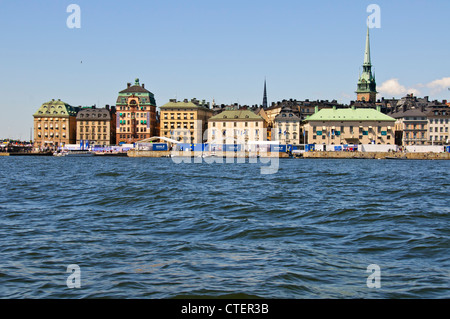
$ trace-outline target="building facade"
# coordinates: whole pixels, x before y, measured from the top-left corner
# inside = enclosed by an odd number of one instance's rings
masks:
[[[203,143],[205,139],[203,135],[207,128],[207,121],[213,116],[213,112],[209,107],[209,103],[195,99],[180,101],[175,100],[177,99],[171,99],[168,103],[160,107],[160,136],[170,138],[177,140],[182,140],[188,143]]]
[[[210,118],[208,122],[208,143],[213,144],[234,144],[238,142],[246,143],[252,141],[264,141],[266,138],[266,131],[265,122],[263,118],[249,110],[227,110]]]
[[[289,144],[296,145],[303,144],[302,132],[301,123],[300,117],[298,116],[298,112],[294,112],[291,108],[285,107],[281,111],[275,118],[273,127],[272,132],[272,141],[278,141],[282,144]]]
[[[433,145],[449,145],[450,141],[450,108],[447,106],[443,107],[439,107],[433,108],[427,113],[426,113],[428,125],[428,144]]]
[[[116,144],[116,116],[115,107],[106,106],[104,109],[90,108],[82,108],[77,114],[76,120],[77,124],[76,137],[76,143],[83,146],[94,145],[108,146]]]
[[[53,100],[42,104],[40,108],[33,114],[34,120],[34,149],[51,149],[55,150],[59,147],[69,144],[74,144],[76,141],[76,116],[78,109],[60,100],[61,99]]]
[[[428,124],[427,115],[424,108],[416,109],[418,108],[411,108],[391,114],[392,117],[396,119],[395,127],[396,135],[396,144],[401,146],[420,145],[427,145],[429,140],[428,133]]]
[[[343,145],[346,144],[377,144],[394,145],[395,139],[395,134],[394,129],[395,119],[384,114],[378,110],[367,108],[358,109],[354,108],[339,109],[335,108],[329,109],[323,109],[317,112],[313,115],[307,118],[307,122],[304,126],[307,144]]]
[[[144,84],[140,85],[139,83],[139,79],[136,79],[134,85],[128,83],[126,89],[119,92],[116,104],[116,138],[117,144],[130,144],[143,139],[154,137],[157,125],[156,120],[156,102],[153,94],[145,88]]]

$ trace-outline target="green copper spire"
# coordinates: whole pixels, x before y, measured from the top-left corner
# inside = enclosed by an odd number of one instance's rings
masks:
[[[372,68],[370,52],[370,45],[369,28],[367,28],[366,42],[365,49],[363,66],[363,70],[359,77],[357,88],[357,100],[362,101],[375,102],[377,93],[376,88],[376,84],[374,75],[372,73]]]
[[[366,45],[365,50],[364,61],[363,65],[366,66],[371,66],[370,49],[369,29],[370,28],[367,28]]]

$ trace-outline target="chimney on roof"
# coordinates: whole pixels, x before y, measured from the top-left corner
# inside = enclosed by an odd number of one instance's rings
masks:
[[[127,83],[127,88],[130,88],[131,87],[131,83]]]
[[[105,108],[106,110],[110,110],[110,106],[108,105],[106,105]]]
[[[145,84],[143,82],[142,87],[143,88],[145,88]]]

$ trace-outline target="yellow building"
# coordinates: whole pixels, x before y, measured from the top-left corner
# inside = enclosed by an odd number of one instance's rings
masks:
[[[376,144],[395,145],[395,130],[394,132],[395,119],[382,113],[378,110],[372,109],[351,107],[353,108],[339,109],[335,108],[329,109],[322,109],[306,119],[307,123],[303,126],[306,133],[307,144],[343,145],[344,144]]]
[[[209,107],[209,103],[193,99],[189,102],[186,98],[183,102],[172,99],[168,103],[160,107],[160,136],[182,141],[189,143],[204,143],[203,135],[207,127],[208,119],[212,117],[213,112]]]
[[[92,108],[86,108],[79,111],[76,118],[77,120],[77,134],[76,143],[83,145],[94,145],[109,146],[115,144],[116,134],[115,108],[110,109],[108,105],[107,107],[102,109]]]
[[[264,141],[266,138],[266,130],[265,119],[249,110],[227,110],[210,118],[208,122],[208,143],[219,144],[233,144],[239,141],[246,143],[256,141]]]
[[[33,115],[34,119],[34,148],[37,149],[47,149],[46,148],[55,150],[59,147],[69,144],[74,144],[76,141],[76,114],[79,108],[73,107],[59,99],[57,101],[53,99],[53,100],[43,104]]]

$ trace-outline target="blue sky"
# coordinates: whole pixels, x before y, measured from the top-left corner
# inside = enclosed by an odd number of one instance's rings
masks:
[[[0,126],[0,138],[29,138],[33,120],[32,115],[43,102],[58,98],[72,105],[114,105],[119,91],[136,78],[155,94],[158,107],[172,99],[196,98],[219,103],[262,104],[264,78],[266,77],[269,103],[290,98],[303,99],[335,99],[346,104],[354,98],[358,74],[363,61],[366,29],[367,5],[374,3],[381,7],[381,29],[371,29],[371,53],[380,97],[401,97],[410,92],[436,99],[450,99],[450,59],[450,41],[448,17],[450,1],[444,0],[348,1],[248,0],[234,1],[199,0],[129,1],[76,0],[8,1],[0,0],[0,71],[1,115],[12,119]],[[65,9],[71,2],[81,7],[81,29],[69,29],[65,22],[70,15]]]

